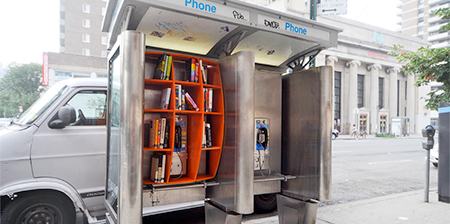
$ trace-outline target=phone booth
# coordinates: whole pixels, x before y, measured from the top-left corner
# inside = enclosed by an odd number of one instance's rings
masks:
[[[331,182],[332,80],[332,68],[325,66],[305,70],[311,60],[323,49],[337,46],[337,35],[340,30],[320,23],[237,1],[173,0],[109,0],[102,30],[109,33],[110,54],[108,58],[109,74],[107,177],[105,203],[108,210],[107,223],[141,223],[143,216],[196,207],[205,206],[205,223],[240,223],[243,214],[251,214],[256,209],[272,209],[277,207],[281,223],[288,220],[297,223],[314,223],[318,202],[330,200]]]

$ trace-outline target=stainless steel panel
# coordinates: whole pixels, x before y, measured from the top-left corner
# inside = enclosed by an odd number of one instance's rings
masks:
[[[255,195],[266,194],[281,192],[281,181],[279,180],[271,180],[269,181],[255,181],[254,184],[254,193]]]
[[[220,186],[207,189],[207,195],[215,202],[220,204],[225,207],[238,213],[247,214],[253,213],[253,155],[254,143],[248,139],[253,139],[254,105],[254,93],[255,73],[254,52],[244,51],[222,59],[219,63],[221,73],[225,104],[225,128],[224,145],[219,169],[216,177],[216,181],[221,182]]]
[[[143,147],[142,136],[143,106],[144,66],[144,34],[134,31],[125,31],[121,34],[122,38],[121,48],[123,60],[122,69],[123,74],[121,98],[120,131],[120,153],[119,188],[119,206],[118,223],[142,223],[142,145]]]
[[[318,206],[318,202],[314,201],[303,201],[296,199],[287,197],[283,195],[277,195],[277,203],[278,211],[279,223],[300,224],[315,224],[316,222],[317,210]]]
[[[324,66],[294,73],[283,77],[283,127],[282,138],[283,142],[282,157],[282,174],[296,176],[297,179],[287,181],[282,183],[282,188],[283,194],[299,198],[311,198],[323,201],[331,199],[331,143],[332,121],[331,115],[332,111],[332,69],[328,66]]]
[[[206,201],[205,206],[205,223],[210,224],[240,224],[242,221],[242,216],[241,214],[231,213],[227,213],[225,212],[221,209]]]
[[[254,104],[255,112],[255,118],[267,118],[270,120],[269,133],[270,135],[269,140],[268,169],[272,172],[281,172],[281,139],[282,121],[281,117],[282,111],[282,77],[280,72],[257,69],[255,72],[255,100]],[[258,170],[254,175],[262,175]],[[265,176],[268,171],[263,171]]]
[[[188,188],[175,188],[163,189],[145,190],[143,194],[143,207],[151,207],[155,206],[175,204],[187,202],[203,201],[205,198],[205,190],[204,185]]]
[[[438,174],[438,189],[439,201],[450,203],[450,110],[450,103],[444,102],[440,102],[438,112],[439,110],[439,151]]]

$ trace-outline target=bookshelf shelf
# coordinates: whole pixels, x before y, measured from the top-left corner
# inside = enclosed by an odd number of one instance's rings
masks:
[[[224,121],[224,107],[223,94],[219,66],[216,62],[206,59],[185,55],[160,52],[146,52],[145,66],[144,99],[144,122],[143,133],[144,141],[143,151],[149,155],[144,156],[143,166],[149,168],[144,173],[143,184],[179,184],[207,180],[215,177],[222,152]],[[158,165],[165,168],[164,183],[156,182],[150,177],[152,173],[152,158],[156,154],[165,154],[166,166]],[[162,134],[161,127],[156,128],[155,124],[160,123],[165,118],[166,130],[163,139],[164,149],[151,147],[155,144],[154,140],[161,138],[154,132]],[[155,79],[156,70],[163,68],[158,64],[164,61],[168,61],[166,68],[169,72],[169,76],[158,71],[158,79]],[[188,103],[188,94],[199,110],[194,109],[194,104]],[[193,81],[190,80],[193,68],[195,68]],[[186,156],[180,156],[179,150]],[[165,104],[168,109],[162,109]],[[168,100],[163,96],[170,96]],[[168,94],[166,89],[170,89]]]

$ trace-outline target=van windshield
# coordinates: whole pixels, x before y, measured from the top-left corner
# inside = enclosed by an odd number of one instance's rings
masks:
[[[29,108],[22,114],[14,119],[14,123],[22,125],[30,124],[36,120],[57,98],[61,96],[64,91],[68,89],[66,85],[61,83],[56,83]]]

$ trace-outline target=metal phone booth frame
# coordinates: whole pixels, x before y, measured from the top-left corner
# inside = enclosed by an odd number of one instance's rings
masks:
[[[102,30],[109,33],[109,76],[108,107],[109,111],[108,136],[108,161],[105,203],[108,210],[107,219],[109,223],[142,223],[142,216],[205,205],[206,223],[240,223],[243,214],[254,213],[254,195],[277,195],[278,211],[281,223],[314,223],[316,218],[317,200],[330,200],[331,188],[332,77],[332,67],[321,67],[304,70],[310,61],[323,49],[337,46],[337,35],[341,30],[324,24],[238,1],[198,0],[109,0]],[[218,170],[213,180],[183,184],[143,186],[142,181],[142,107],[144,78],[148,75],[145,68],[145,51],[173,53],[208,59],[219,64],[223,90],[224,112],[224,132],[222,153]]]

